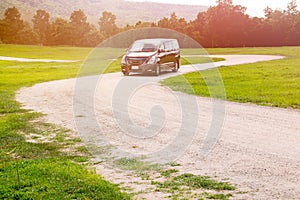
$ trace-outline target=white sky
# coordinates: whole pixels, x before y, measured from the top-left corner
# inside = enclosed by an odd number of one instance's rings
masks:
[[[250,15],[251,16],[255,16],[262,17],[265,15],[264,14],[263,10],[268,6],[273,9],[278,9],[285,10],[288,4],[292,0],[233,0],[233,4],[236,5],[241,5],[247,7],[247,9],[246,13]],[[163,3],[180,4],[193,5],[197,5],[212,6],[216,5],[216,0],[126,0],[129,1],[140,1],[138,2],[149,1]],[[297,0],[298,10],[300,10],[300,0]]]

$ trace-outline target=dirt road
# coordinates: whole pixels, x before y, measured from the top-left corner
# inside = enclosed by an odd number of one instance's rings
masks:
[[[86,144],[94,146],[92,153],[97,157],[101,157],[97,150],[105,145],[114,147],[111,153],[115,156],[130,155],[145,155],[155,159],[154,162],[175,160],[180,164],[177,168],[182,172],[204,175],[225,179],[237,186],[238,192],[234,194],[233,199],[298,199],[300,195],[300,112],[295,110],[275,108],[221,101],[177,93],[159,85],[158,81],[178,74],[174,73],[165,73],[157,77],[149,76],[136,76],[124,77],[119,72],[100,76],[88,77],[48,82],[21,89],[16,96],[17,101],[21,102],[24,108],[29,109],[46,114],[46,121],[69,128],[77,132]],[[260,56],[250,55],[236,56],[218,56],[227,60],[216,63],[182,67],[179,73],[230,65],[282,58],[274,56]],[[116,183],[125,183],[139,191],[147,188],[147,183],[136,184],[138,177],[126,177],[116,170],[99,165],[96,169],[107,179]],[[161,198],[165,195],[151,191],[138,195],[147,198]]]

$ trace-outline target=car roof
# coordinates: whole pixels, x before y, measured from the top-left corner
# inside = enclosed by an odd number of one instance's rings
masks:
[[[161,42],[170,41],[177,41],[176,39],[162,38],[154,38],[152,39],[142,39],[134,41],[136,42],[151,43],[156,44],[160,44]]]

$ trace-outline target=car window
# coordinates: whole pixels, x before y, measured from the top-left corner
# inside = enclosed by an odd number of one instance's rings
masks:
[[[140,42],[135,42],[130,49],[130,51],[139,52],[153,52],[157,50],[157,46],[155,44]]]
[[[165,47],[163,43],[159,45],[159,49],[160,49],[164,51],[165,51]]]
[[[171,51],[172,49],[172,45],[171,41],[167,41],[166,43],[165,41],[165,47],[166,51]]]

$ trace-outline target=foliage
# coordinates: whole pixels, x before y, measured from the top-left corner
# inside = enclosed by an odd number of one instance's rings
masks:
[[[5,18],[1,20],[0,24],[1,26],[0,31],[1,29],[0,36],[0,40],[6,43],[17,43],[21,41],[21,35],[20,33],[24,27],[24,23],[22,19],[21,21],[21,15],[16,7],[11,7],[13,8],[8,8],[5,12]]]
[[[104,11],[99,19],[99,21],[98,23],[100,28],[100,32],[104,35],[103,36],[107,38],[111,36],[116,34],[118,32],[118,28],[115,21],[116,21],[116,17],[113,13],[105,11]]]
[[[54,19],[50,24],[49,20],[50,16],[45,10],[38,9],[33,18],[33,32],[30,26],[21,20],[21,15],[16,7],[8,8],[5,12],[5,18],[0,21],[0,42],[5,43],[30,44],[55,45],[90,46],[95,46],[101,42],[120,32],[145,27],[157,27],[171,29],[187,35],[195,40],[204,47],[232,47],[255,46],[265,46],[300,45],[300,13],[297,9],[296,1],[292,0],[287,6],[286,10],[273,10],[267,7],[265,10],[265,17],[261,18],[255,17],[251,17],[245,14],[246,8],[239,5],[233,5],[232,0],[218,0],[216,6],[212,6],[206,12],[199,12],[196,19],[188,21],[184,18],[178,18],[175,12],[171,13],[170,17],[164,17],[156,22],[145,22],[139,21],[132,25],[127,24],[124,28],[116,25],[117,16],[111,12],[103,11],[98,21],[98,27],[88,23],[86,14],[80,9],[73,11],[69,20],[58,18]],[[38,38],[37,42],[31,38]],[[118,43],[118,47],[123,46]]]
[[[34,16],[32,20],[33,24],[33,29],[38,33],[39,39],[39,43],[41,44],[46,44],[47,34],[49,34],[50,22],[49,23],[50,16],[51,15],[44,10],[38,9],[40,10],[37,10],[35,15]]]

